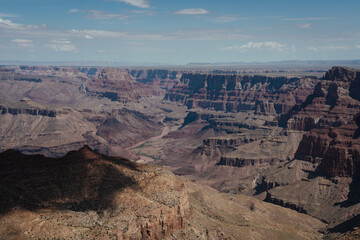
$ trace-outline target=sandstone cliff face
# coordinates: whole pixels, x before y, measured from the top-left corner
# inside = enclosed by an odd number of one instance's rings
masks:
[[[295,155],[295,158],[321,164],[317,168],[318,173],[323,174],[328,177],[333,177],[337,176],[344,177],[352,177],[359,178],[360,162],[359,154],[360,150],[360,141],[352,138],[356,128],[356,124],[348,124],[338,128],[331,128],[315,129],[304,135],[302,140]]]
[[[357,177],[360,168],[359,161],[360,142],[357,138],[358,130],[358,118],[360,110],[360,101],[351,97],[350,92],[351,85],[356,81],[359,75],[360,71],[343,68],[335,67],[325,74],[324,78],[330,80],[324,80],[316,86],[314,92],[297,110],[292,112],[290,117],[287,122],[287,128],[299,130],[311,131],[304,135],[296,153],[295,158],[321,164],[317,167],[317,172],[329,177],[341,176],[342,177]]]
[[[2,114],[6,114],[8,113],[13,115],[22,114],[27,114],[37,116],[37,115],[50,117],[54,117],[57,115],[56,111],[45,109],[34,109],[30,108],[28,109],[14,108],[2,106],[0,104],[0,113]]]
[[[25,238],[53,238],[122,239],[162,239],[179,230],[185,229],[190,215],[190,207],[184,183],[177,180],[173,174],[160,167],[154,166],[144,166],[125,159],[107,157],[94,152],[87,146],[78,151],[74,151],[59,159],[48,158],[38,155],[28,156],[12,150],[0,153],[1,162],[0,173],[1,177],[0,184],[2,189],[7,189],[0,193],[1,214],[8,213],[0,217],[4,223],[16,222],[16,214],[23,214],[21,226],[11,225],[19,231],[11,234],[21,234]],[[39,219],[42,227],[38,229]],[[1,236],[6,237],[2,231]]]
[[[330,228],[340,224],[348,225],[347,221],[360,213],[359,197],[360,145],[359,137],[360,115],[360,101],[350,93],[359,74],[359,70],[335,67],[326,74],[324,79],[316,85],[312,94],[302,103],[295,106],[290,111],[279,118],[279,124],[287,130],[282,132],[286,135],[292,132],[296,132],[303,135],[295,150],[294,158],[290,161],[280,162],[262,171],[260,176],[257,180],[257,191],[267,192],[264,200],[311,215],[328,223]]]
[[[157,87],[144,84],[136,81],[131,75],[128,70],[113,68],[105,68],[98,76],[94,78],[90,81],[82,85],[81,87],[86,94],[92,96],[96,96],[102,98],[107,98],[112,101],[127,102],[133,102],[138,100],[143,97],[156,96],[163,94],[164,90],[162,90]]]
[[[358,113],[354,118],[354,120],[356,123],[358,127],[358,128],[355,132],[353,137],[354,139],[358,139],[360,136],[360,113]]]
[[[239,157],[233,158],[235,157],[223,157],[225,156],[221,157],[218,163],[218,165],[223,165],[237,167],[251,166],[260,165],[266,164],[266,165],[270,164],[270,165],[280,161],[280,159],[272,158],[268,158],[264,159],[260,158],[256,159],[248,159]]]
[[[312,94],[307,97],[306,101],[293,107],[290,111],[280,116],[279,121],[279,125],[285,128],[303,131],[308,131],[314,128],[321,128],[327,126],[337,127],[352,121],[354,116],[360,111],[360,105],[359,98],[357,98],[357,90],[360,77],[360,71],[356,70],[336,67],[333,67],[330,71],[326,73],[323,80],[317,84]]]
[[[335,66],[324,74],[324,79],[335,81],[352,82],[359,77],[358,72],[358,70],[349,68]]]
[[[63,111],[47,108],[46,107],[39,104],[37,104],[33,102],[29,99],[28,98],[24,98],[18,103],[12,103],[5,101],[0,101],[0,114],[9,114],[13,115],[22,114],[26,114],[36,116],[55,117],[59,114],[66,114],[69,112],[65,110],[61,110]]]
[[[9,80],[18,81],[31,82],[38,83],[42,82],[41,78],[34,76],[33,76],[26,74],[20,74],[15,72],[10,69],[6,69],[2,68],[4,69],[0,69],[0,81]]]
[[[134,69],[135,70],[130,70],[130,74],[136,79],[136,81],[149,85],[159,86],[163,89],[168,90],[170,89],[180,80],[182,73],[181,71],[174,71],[166,69]]]
[[[303,101],[312,89],[315,79],[305,79],[278,77],[252,76],[230,75],[208,74],[188,73],[184,73],[179,83],[174,86],[165,96],[165,100],[181,102],[189,108],[208,108],[222,111],[235,112],[253,110],[259,113],[268,114],[274,114],[287,112],[294,104]]]
[[[318,171],[325,174],[326,176],[333,177],[337,176],[346,177],[352,177],[355,179],[360,179],[360,146],[357,146],[354,148],[347,146],[335,146],[330,148],[329,148],[324,157],[324,159],[318,167]]]

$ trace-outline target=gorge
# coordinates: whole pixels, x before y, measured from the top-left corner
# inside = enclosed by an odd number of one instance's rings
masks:
[[[23,239],[31,237],[87,238],[150,239],[187,239],[197,237],[203,239],[226,239],[251,238],[253,229],[269,239],[339,239],[356,235],[360,211],[359,186],[360,156],[360,101],[359,92],[360,70],[335,66],[320,77],[304,70],[303,75],[276,76],[272,74],[246,74],[231,70],[212,71],[208,70],[176,69],[74,67],[0,66],[0,155],[2,192],[0,198],[3,207],[0,217],[4,227],[0,228],[0,235]],[[44,236],[39,223],[44,224],[49,234]],[[16,228],[21,215],[26,223]],[[54,225],[61,226],[62,231],[55,231]],[[137,200],[132,203],[126,194]]]

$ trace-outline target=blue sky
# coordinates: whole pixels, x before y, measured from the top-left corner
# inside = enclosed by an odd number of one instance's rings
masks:
[[[360,59],[360,0],[303,0],[299,1],[279,0],[129,0],[0,0],[0,60],[49,61],[108,61],[177,64],[185,64],[191,62],[239,62],[295,60],[341,60]]]

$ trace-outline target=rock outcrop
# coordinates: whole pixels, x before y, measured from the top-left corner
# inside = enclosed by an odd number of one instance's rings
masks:
[[[185,180],[180,180],[162,167],[138,164],[122,158],[112,158],[100,155],[86,146],[79,150],[68,153],[65,157],[56,159],[44,157],[40,155],[24,155],[13,150],[0,153],[0,186],[2,190],[0,194],[1,211],[0,216],[0,237],[6,239],[147,239],[211,239],[245,239],[259,236],[274,240],[284,237],[288,239],[318,239],[323,235],[317,231],[325,226],[322,222],[314,218],[243,195],[222,194],[211,188]]]
[[[360,110],[360,105],[359,98],[357,98],[357,85],[360,80],[360,71],[358,70],[337,67],[333,67],[316,86],[312,94],[308,96],[306,100],[300,104],[296,105],[288,112],[280,116],[279,121],[279,125],[285,128],[303,131],[309,131],[314,128],[320,128],[328,126],[337,127],[352,121],[354,117]]]
[[[280,161],[280,159],[274,158],[270,158],[264,159],[260,158],[254,159],[249,159],[238,157],[228,157],[222,156],[224,157],[221,157],[217,165],[223,165],[237,167],[252,166],[256,165],[269,164],[271,165],[279,161]]]
[[[269,169],[264,173],[262,184],[267,193],[267,201],[292,208],[316,217],[328,223],[330,228],[343,223],[347,226],[347,221],[360,213],[359,185],[360,171],[360,142],[359,138],[360,112],[360,102],[355,94],[360,74],[359,70],[337,67],[333,67],[316,86],[312,94],[301,104],[297,105],[288,112],[280,117],[280,125],[285,128],[287,133],[291,129],[302,131],[307,131],[303,136],[298,146],[293,160],[277,168]]]
[[[297,111],[292,112],[293,116],[287,121],[287,128],[306,131],[312,130],[304,135],[296,153],[295,158],[321,164],[318,167],[318,172],[330,177],[340,176],[343,177],[357,177],[360,167],[360,161],[359,157],[360,147],[360,141],[357,139],[360,107],[360,101],[353,98],[350,93],[351,85],[360,77],[360,71],[343,68],[335,67],[325,74],[324,78],[329,80],[322,80],[316,87],[313,94],[299,107]]]
[[[105,68],[99,75],[84,85],[81,86],[85,93],[91,96],[96,96],[102,98],[107,98],[112,101],[127,102],[133,102],[138,100],[143,97],[156,96],[162,95],[164,91],[155,86],[145,85],[144,83],[138,82],[135,79],[128,70],[113,68]]]
[[[184,73],[179,83],[167,92],[164,99],[172,101],[181,102],[189,108],[201,108],[232,112],[246,111],[250,110],[265,114],[272,114],[285,113],[297,103],[302,102],[313,88],[316,79],[307,79],[276,77],[254,76],[247,76],[224,74],[212,74]]]
[[[137,102],[144,98],[157,96],[161,99],[164,95],[166,90],[175,83],[180,77],[181,73],[168,71],[168,77],[164,79],[162,70],[149,72],[149,79],[145,74],[139,74],[139,79],[131,75],[128,69],[114,68],[86,67],[61,67],[39,66],[21,66],[17,67],[0,67],[0,97],[13,101],[18,101],[23,98],[27,97],[43,104],[49,104],[75,107],[87,105],[91,102],[100,99],[106,101],[110,100],[116,104],[123,104],[131,102]]]
[[[33,102],[29,99],[27,98],[23,98],[20,103],[16,104],[11,104],[6,102],[0,103],[0,114],[9,114],[13,115],[22,114],[27,114],[35,116],[39,116],[54,117],[59,114],[67,114],[67,111],[58,111],[54,109],[48,109],[43,106],[40,105]]]
[[[352,138],[357,128],[357,126],[353,123],[336,128],[332,128],[314,129],[305,135],[300,143],[297,151],[295,155],[295,158],[313,162],[320,163],[317,168],[317,172],[328,177],[337,177],[335,176],[345,177],[360,178],[360,140]]]
[[[13,150],[6,151],[0,154],[0,181],[1,189],[0,198],[2,223],[10,220],[14,213],[19,213],[22,209],[24,216],[18,234],[22,234],[27,238],[80,238],[103,239],[107,238],[122,239],[162,239],[178,231],[186,228],[190,212],[189,201],[184,183],[176,179],[174,175],[159,166],[145,166],[120,158],[110,158],[93,151],[86,146],[78,151],[71,152],[62,158],[47,158],[40,155],[24,155]],[[41,222],[42,227],[38,229],[39,220],[30,218],[35,214]],[[11,237],[0,233],[3,238]]]
[[[168,90],[172,88],[180,79],[182,74],[182,71],[165,69],[132,69],[134,70],[130,70],[130,74],[136,79],[136,81],[149,85],[159,86],[163,89]]]
[[[60,157],[72,150],[77,149],[86,144],[104,154],[112,156],[116,155],[127,156],[133,159],[137,157],[133,155],[128,155],[124,149],[140,141],[153,137],[161,132],[162,127],[156,118],[134,110],[124,109],[114,109],[110,112],[98,111],[88,109],[80,110],[69,108],[55,108],[39,104],[25,98],[16,103],[4,101],[0,100],[0,120],[2,124],[0,126],[0,151],[11,148],[16,149],[24,153],[37,153],[52,157]]]

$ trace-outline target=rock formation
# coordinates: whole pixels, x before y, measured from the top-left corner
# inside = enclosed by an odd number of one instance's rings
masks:
[[[316,86],[314,93],[307,99],[306,104],[302,104],[301,109],[292,117],[288,121],[288,128],[295,128],[298,130],[311,130],[309,133],[305,134],[295,155],[295,158],[319,163],[318,171],[329,177],[341,176],[346,177],[353,177],[357,175],[358,169],[360,169],[359,160],[360,141],[356,137],[358,128],[357,123],[360,110],[360,101],[353,98],[350,92],[351,87],[356,80],[360,77],[360,71],[343,68],[335,67],[325,74],[324,79],[330,80],[324,80]],[[314,123],[316,118],[316,122],[311,127],[298,123],[305,119],[313,119]]]
[[[148,85],[152,85],[159,86],[163,89],[168,90],[172,88],[180,79],[182,74],[182,71],[175,70],[161,69],[131,69],[130,73],[136,80],[137,81]]]
[[[359,186],[360,168],[360,141],[358,137],[359,129],[360,102],[355,93],[360,75],[360,70],[337,67],[333,67],[316,86],[313,93],[303,103],[296,106],[287,113],[281,116],[279,123],[287,130],[291,129],[303,131],[307,131],[303,136],[292,161],[283,165],[263,173],[262,183],[267,192],[267,201],[296,209],[307,213],[329,223],[329,228],[344,224],[360,212]],[[291,180],[284,177],[291,175],[295,177]]]
[[[25,156],[13,151],[5,151],[0,158],[6,160],[0,169],[2,189],[10,192],[0,197],[1,203],[7,210],[0,217],[0,235],[28,238],[91,238],[190,239],[258,238],[264,236],[270,239],[316,239],[323,235],[315,231],[325,225],[312,218],[281,207],[259,201],[252,198],[230,193],[244,193],[313,216],[327,223],[331,229],[353,219],[359,214],[360,111],[358,70],[335,67],[322,78],[273,77],[240,75],[232,70],[208,70],[183,74],[183,70],[99,68],[83,67],[43,67],[22,66],[18,67],[0,67],[0,97],[13,102],[0,101],[0,150],[12,148],[28,154],[42,153],[59,159],[36,156]],[[159,167],[136,164],[124,159],[103,156],[127,156],[131,159],[163,165],[178,175],[187,175],[192,181],[185,184],[170,173]],[[213,190],[196,185],[196,180],[228,194],[220,194]],[[69,152],[86,144],[96,151],[87,148],[64,155]]]
[[[314,79],[307,79],[276,77],[254,76],[247,76],[223,74],[224,75],[214,74],[184,73],[179,83],[174,86],[165,96],[165,100],[181,102],[189,108],[201,108],[218,110],[232,112],[246,111],[251,110],[265,114],[270,114],[285,113],[297,103],[302,102],[313,88],[313,84],[317,81]]]
[[[0,154],[0,202],[1,206],[0,219],[0,237],[6,239],[157,239],[237,239],[265,237],[269,239],[320,239],[322,234],[317,231],[325,226],[317,219],[246,196],[239,195],[221,194],[211,188],[197,185],[191,182],[180,180],[167,170],[158,166],[138,164],[122,158],[108,157],[97,153],[86,146],[79,150],[70,152],[66,156],[57,159],[44,157],[40,155],[25,155],[13,150],[8,150]]]
[[[98,76],[94,78],[86,84],[81,87],[85,89],[86,94],[93,96],[109,98],[112,101],[129,102],[133,102],[141,98],[141,97],[156,96],[163,94],[163,90],[153,86],[143,84],[143,83],[135,81],[135,78],[132,77],[128,70],[112,68],[105,68]]]
[[[351,69],[337,67],[333,67],[316,86],[312,94],[307,97],[306,101],[293,107],[290,111],[279,117],[279,126],[286,128],[304,131],[308,131],[314,128],[321,128],[327,126],[337,127],[341,125],[346,124],[352,121],[354,116],[360,111],[360,103],[355,94],[360,77],[360,71]]]
[[[127,109],[114,109],[110,112],[98,111],[86,109],[82,110],[78,110],[70,108],[58,108],[45,106],[34,102],[26,98],[17,103],[4,101],[0,101],[0,120],[2,123],[0,126],[0,150],[5,150],[11,148],[19,150],[26,153],[40,153],[47,156],[60,157],[72,150],[77,149],[85,144],[89,145],[101,153],[109,155],[128,155],[123,150],[139,141],[149,138],[161,132],[162,125],[157,122],[157,119],[136,111]]]
[[[144,98],[158,96],[163,99],[166,89],[170,88],[177,82],[180,77],[181,73],[176,71],[162,70],[138,70],[137,74],[133,69],[133,74],[139,78],[135,77],[126,69],[114,68],[86,67],[70,67],[26,66],[20,66],[18,67],[0,67],[0,97],[4,98],[11,101],[18,101],[23,98],[27,97],[39,103],[75,107],[84,107],[94,106],[91,102],[99,104],[99,99],[106,101],[110,101],[115,103],[122,104],[137,102]]]
[[[178,230],[185,229],[190,212],[189,202],[184,183],[177,180],[174,175],[160,167],[139,165],[128,160],[120,158],[110,158],[93,151],[87,145],[78,151],[71,152],[62,158],[54,159],[36,155],[24,155],[11,149],[0,154],[1,193],[0,198],[2,218],[12,212],[14,208],[25,210],[40,214],[40,219],[46,224],[41,228],[37,228],[37,220],[28,223],[26,217],[20,227],[24,231],[16,234],[24,235],[28,238],[42,238],[53,237],[67,238],[71,236],[77,238],[104,238],[108,237],[119,239],[162,239]],[[55,225],[59,227],[50,227]]]

